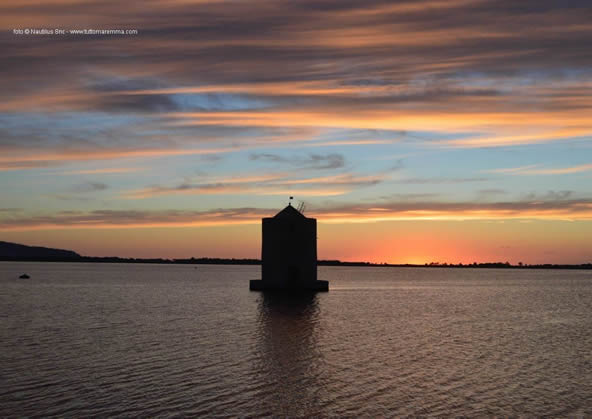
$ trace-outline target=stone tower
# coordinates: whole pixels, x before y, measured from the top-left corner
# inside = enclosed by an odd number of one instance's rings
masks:
[[[317,281],[317,270],[316,219],[306,217],[290,204],[273,217],[263,218],[262,223],[262,279],[250,281],[250,290],[289,290],[328,291],[328,281]]]

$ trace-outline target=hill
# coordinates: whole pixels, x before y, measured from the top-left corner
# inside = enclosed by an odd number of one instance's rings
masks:
[[[7,260],[29,260],[33,259],[38,260],[53,260],[57,259],[62,260],[76,260],[82,258],[79,254],[70,250],[56,249],[43,247],[31,246],[1,241],[0,242],[0,259]]]

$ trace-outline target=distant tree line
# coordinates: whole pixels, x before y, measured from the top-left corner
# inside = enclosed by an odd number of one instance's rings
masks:
[[[180,259],[154,258],[134,258],[77,256],[53,257],[6,256],[0,255],[0,261],[57,262],[105,263],[133,263],[156,264],[173,264],[236,265],[261,265],[261,259],[239,258],[211,258],[207,257]],[[358,261],[320,260],[316,263],[320,266],[380,267],[412,267],[435,268],[485,268],[508,269],[592,269],[592,263],[570,265],[566,264],[524,264],[520,261],[516,266],[506,262],[493,262],[464,264],[460,263],[456,264],[434,262],[422,264],[401,264],[375,263]]]
[[[182,259],[150,258],[93,257],[80,255],[74,251],[34,246],[30,246],[0,241],[0,261],[60,262],[122,263],[182,264],[253,265],[261,265],[261,259],[212,258],[207,257]],[[418,267],[439,268],[443,267],[450,268],[493,268],[534,269],[592,269],[592,263],[573,265],[564,265],[546,264],[530,265],[520,262],[516,265],[512,265],[508,262],[481,263],[463,264],[453,264],[433,262],[422,265],[410,264],[396,264],[361,262],[351,262],[336,260],[318,260],[318,266],[348,266],[371,267]]]

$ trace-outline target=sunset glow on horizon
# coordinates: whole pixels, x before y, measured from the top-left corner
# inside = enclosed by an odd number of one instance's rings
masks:
[[[70,249],[84,255],[176,258],[199,257],[260,258],[261,218],[275,215],[293,195],[319,223],[318,254],[320,259],[420,264],[432,262],[592,263],[592,72],[592,9],[589,2],[461,0],[381,1],[161,0],[119,2],[54,0],[40,2],[9,0],[0,5],[2,64],[0,68],[0,241]],[[137,34],[120,35],[26,34],[29,29],[137,29]]]

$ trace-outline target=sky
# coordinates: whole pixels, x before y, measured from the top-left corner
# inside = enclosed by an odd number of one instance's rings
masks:
[[[514,263],[584,263],[592,261],[592,7],[590,0],[416,0],[410,1],[312,0],[2,0],[0,10],[0,240],[70,249],[89,256],[259,258],[261,246],[261,218],[275,215],[294,196],[294,205],[304,205],[305,215],[318,219],[318,257],[324,259],[400,263],[465,263],[498,261]],[[77,33],[84,29],[117,31]]]

